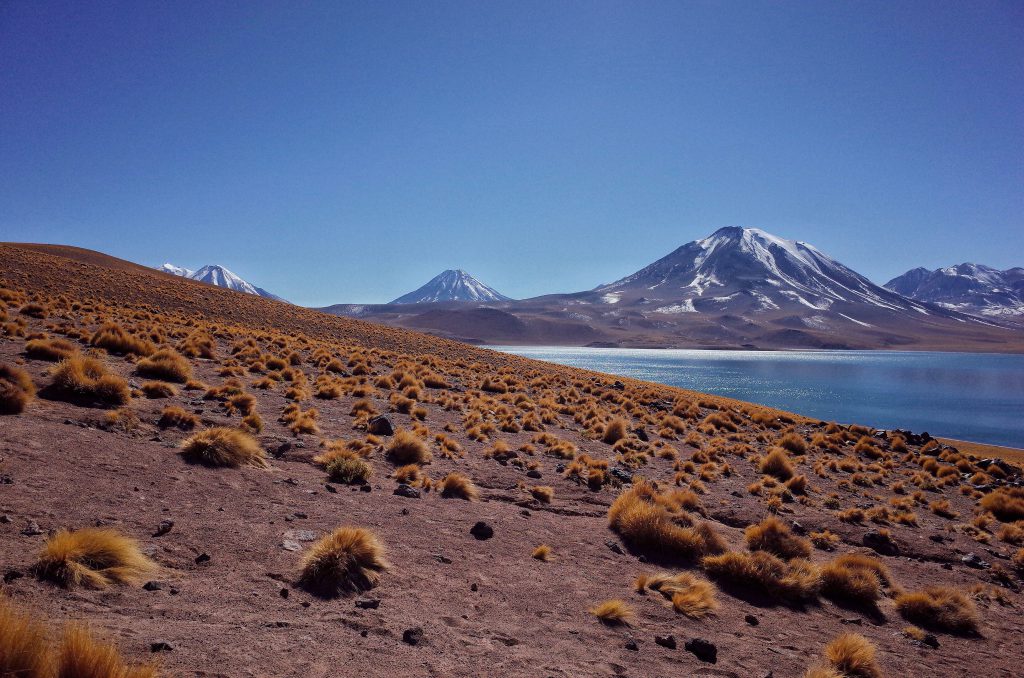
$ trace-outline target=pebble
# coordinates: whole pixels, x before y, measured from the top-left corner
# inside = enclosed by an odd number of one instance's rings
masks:
[[[422,641],[424,633],[422,627],[415,627],[404,630],[402,637],[404,642],[411,645],[417,645]]]
[[[685,643],[685,649],[693,654],[700,660],[707,663],[717,663],[717,646],[713,643],[705,639],[699,638],[694,638]]]
[[[494,531],[492,527],[487,523],[483,521],[479,521],[470,529],[470,534],[478,540],[487,540],[493,537]]]
[[[655,640],[656,644],[665,647],[669,649],[676,649],[677,646],[675,637],[672,635],[656,635]]]

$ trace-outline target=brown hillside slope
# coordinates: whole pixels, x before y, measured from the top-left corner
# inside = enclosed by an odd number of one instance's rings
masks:
[[[134,665],[156,660],[156,673],[167,676],[578,676],[649,675],[802,676],[811,667],[878,664],[868,675],[1016,675],[1024,654],[1015,639],[1019,622],[1024,508],[1020,468],[981,459],[936,442],[817,422],[728,400],[524,360],[418,334],[338,318],[125,265],[80,250],[70,259],[31,248],[0,246],[0,405],[10,405],[0,417],[0,561],[3,605],[42,620],[42,626],[17,626],[36,659],[52,659],[64,624],[83,621]],[[0,673],[8,661],[13,615],[0,609]],[[378,429],[377,413],[387,414],[395,432]]]

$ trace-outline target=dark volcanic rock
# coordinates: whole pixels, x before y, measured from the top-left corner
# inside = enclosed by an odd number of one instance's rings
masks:
[[[407,628],[403,633],[403,642],[412,645],[417,645],[422,641],[424,634],[422,627]]]
[[[483,521],[479,521],[470,529],[470,534],[478,540],[486,540],[493,537],[494,531],[492,527],[487,523]]]
[[[385,415],[379,415],[370,419],[367,425],[367,429],[370,434],[381,435],[387,435],[389,436],[394,434],[394,428],[390,418]]]
[[[686,642],[684,647],[688,651],[692,653],[703,662],[712,663],[717,663],[717,646],[713,643],[707,640],[700,638],[695,638]]]

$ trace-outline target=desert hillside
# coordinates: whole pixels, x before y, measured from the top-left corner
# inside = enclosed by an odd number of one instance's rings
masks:
[[[703,394],[535,362],[401,329],[338,317],[153,271],[93,252],[52,246],[1,245],[0,264],[0,676],[712,676],[763,677],[1019,675],[1024,653],[1018,643],[1024,561],[1024,493],[1020,468],[1000,459],[984,459],[914,433],[834,424]]]

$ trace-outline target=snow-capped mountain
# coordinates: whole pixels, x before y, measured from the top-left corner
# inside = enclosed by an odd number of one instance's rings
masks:
[[[391,304],[410,304],[444,302],[499,302],[510,301],[510,298],[503,295],[481,282],[466,272],[460,269],[453,270],[449,269],[444,271],[416,290],[393,300]]]
[[[1003,270],[971,263],[963,263],[958,265],[932,270],[924,268],[915,268],[889,281],[884,287],[893,291],[916,300],[930,302],[949,309],[982,316],[1008,319],[1024,318],[1024,268],[1019,267]]]
[[[855,323],[867,321],[859,317],[861,309],[926,315],[935,311],[879,286],[807,243],[784,239],[756,228],[724,227],[705,238],[688,243],[643,269],[616,282],[598,287],[594,292],[600,295],[600,303],[619,305],[641,305],[649,312],[668,314],[700,313],[756,315],[766,313],[792,312],[820,324],[826,316]]]
[[[206,265],[196,271],[169,263],[164,263],[158,270],[174,275],[245,293],[283,301],[282,298],[250,283],[221,265]]]

